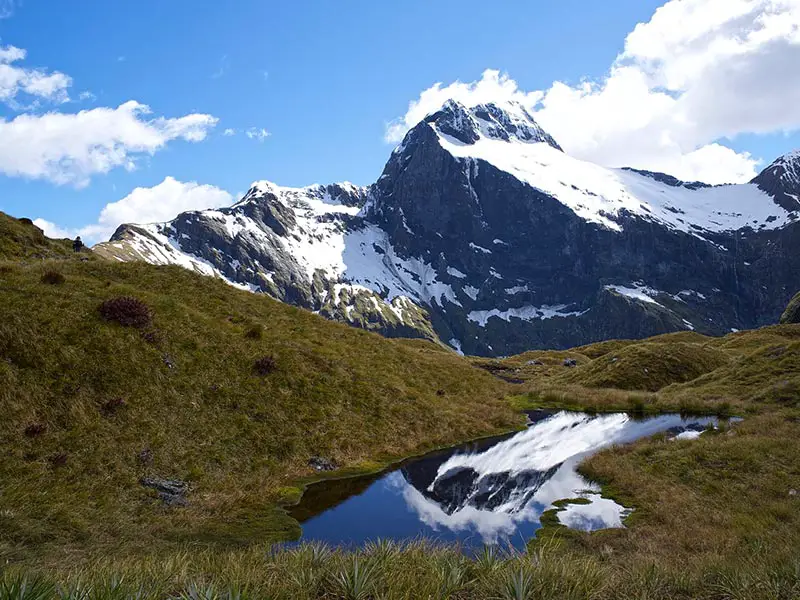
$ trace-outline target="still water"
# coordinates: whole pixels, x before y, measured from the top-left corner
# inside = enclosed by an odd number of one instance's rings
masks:
[[[289,511],[302,525],[302,541],[322,541],[333,545],[356,546],[377,538],[404,541],[421,537],[460,544],[466,548],[493,544],[512,545],[521,549],[540,526],[540,517],[556,500],[581,497],[589,504],[571,504],[557,515],[564,525],[581,530],[620,527],[629,510],[600,495],[599,487],[576,472],[576,467],[584,458],[610,445],[627,443],[662,432],[679,439],[693,438],[718,421],[712,417],[683,417],[679,415],[665,415],[649,418],[634,418],[624,413],[597,415],[564,411],[555,413],[536,411],[529,414],[529,425],[524,431],[452,448],[407,461],[377,475],[325,481],[309,486],[300,503]]]

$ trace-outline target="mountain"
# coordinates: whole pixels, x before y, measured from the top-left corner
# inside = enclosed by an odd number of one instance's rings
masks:
[[[564,348],[613,337],[640,338],[672,331],[691,330],[714,335],[776,322],[789,297],[800,285],[800,152],[780,157],[749,184],[713,186],[640,170],[606,168],[570,157],[521,105],[513,103],[466,106],[451,100],[412,129],[391,155],[378,181],[365,189],[348,183],[293,189],[259,181],[231,208],[184,213],[169,223],[121,226],[109,242],[96,247],[96,252],[111,259],[179,264],[349,324],[393,336],[438,337],[459,351],[475,355],[509,355],[533,348]]]

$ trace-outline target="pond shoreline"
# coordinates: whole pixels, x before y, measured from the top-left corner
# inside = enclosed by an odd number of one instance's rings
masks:
[[[337,523],[347,518],[341,516],[353,510],[353,503],[370,502],[360,497],[374,498],[376,494],[385,494],[386,485],[401,485],[406,491],[401,493],[408,505],[398,513],[390,510],[385,515],[392,522],[388,524],[382,516],[370,513],[369,505],[361,508],[369,513],[355,516],[354,529],[363,533],[338,533],[339,543],[350,544],[346,536],[364,535],[365,524],[371,517],[375,527],[384,531],[397,525],[397,519],[408,521],[411,508],[415,511],[423,510],[418,515],[426,525],[410,524],[412,534],[387,534],[396,541],[413,538],[415,528],[422,528],[419,535],[435,538],[440,534],[460,539],[465,527],[481,529],[490,515],[496,514],[502,525],[494,525],[502,530],[524,526],[529,530],[532,522],[534,528],[528,542],[535,540],[539,529],[555,526],[560,528],[566,526],[556,518],[550,519],[547,513],[562,511],[572,500],[576,504],[594,504],[590,509],[575,508],[570,511],[570,521],[578,527],[591,531],[608,527],[622,527],[630,512],[629,508],[615,501],[611,492],[602,482],[586,478],[576,466],[586,458],[612,445],[632,443],[644,437],[649,438],[661,432],[675,431],[679,434],[690,430],[700,431],[710,425],[715,428],[718,422],[715,417],[704,415],[690,417],[672,412],[652,415],[642,415],[632,414],[628,411],[608,411],[589,413],[582,411],[560,410],[553,407],[525,409],[527,422],[525,427],[517,430],[483,437],[386,462],[374,469],[337,472],[331,476],[327,474],[304,480],[302,492],[297,501],[283,504],[281,508],[286,511],[287,516],[301,524],[302,533],[299,539],[303,541],[307,533],[306,524],[315,519],[313,527],[317,530],[340,526],[323,523]],[[445,488],[433,491],[434,481],[438,487],[443,474],[432,476],[430,469],[445,463],[449,464],[456,458],[462,457],[503,456],[495,453],[503,447],[515,448],[521,441],[513,442],[511,438],[519,438],[525,431],[535,431],[534,437],[527,436],[525,444],[555,444],[556,456],[563,456],[554,462],[552,467],[542,466],[546,470],[558,467],[558,472],[544,472],[522,454],[519,459],[506,458],[515,466],[502,467],[496,476],[492,476],[488,481],[505,478],[510,480],[498,487],[496,481],[490,485],[489,492],[480,492],[476,489],[471,493],[479,493],[475,499],[446,508],[454,499],[447,500],[445,504],[438,505],[443,499],[436,499],[441,492],[447,497],[452,493],[463,494],[463,485],[470,485],[468,481],[459,483],[460,471],[452,476],[446,473],[444,485],[457,487],[449,490]],[[503,493],[496,498],[504,498],[508,494],[522,494],[527,495],[518,508],[495,509],[489,504],[483,505],[480,494],[494,494]],[[564,430],[564,433],[540,433],[550,431],[554,424],[566,420],[578,420]],[[568,480],[575,489],[571,492],[553,496],[552,486],[565,485]],[[539,483],[534,483],[532,489],[528,483],[517,481],[521,477],[546,477]],[[548,482],[554,473],[558,474],[558,480],[567,477],[562,484]],[[384,497],[379,502],[394,505],[395,497]],[[463,521],[467,514],[474,514],[477,509],[478,515],[467,519],[466,526]],[[440,516],[422,516],[431,509]],[[567,435],[565,447],[559,439],[558,435]],[[340,516],[331,522],[330,512],[336,512]],[[542,505],[536,498],[551,498]],[[581,482],[576,483],[573,478],[580,478]],[[620,419],[611,418],[615,413]],[[578,426],[577,432],[570,429]],[[379,534],[374,539],[385,537]],[[420,468],[427,473],[421,475]],[[434,525],[428,522],[432,517]],[[320,541],[329,541],[322,537]]]

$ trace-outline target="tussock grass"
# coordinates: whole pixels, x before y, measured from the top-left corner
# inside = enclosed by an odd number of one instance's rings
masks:
[[[305,600],[325,598],[360,600],[384,599],[565,600],[628,600],[635,598],[666,600],[697,598],[762,600],[793,599],[800,593],[800,562],[785,557],[743,556],[736,565],[717,559],[701,564],[688,564],[680,568],[645,560],[620,566],[605,558],[560,552],[554,548],[525,553],[508,552],[490,560],[466,557],[458,549],[419,541],[400,545],[383,542],[371,545],[359,552],[347,552],[314,544],[283,551],[264,546],[222,554],[196,550],[174,553],[167,559],[116,560],[62,571],[21,571],[13,567],[0,574],[0,600],[126,599],[151,600],[171,598],[202,600],[282,599]]]

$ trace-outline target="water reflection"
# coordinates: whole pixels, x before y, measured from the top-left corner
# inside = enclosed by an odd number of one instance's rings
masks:
[[[309,488],[298,506],[289,512],[303,524],[303,540],[319,540],[338,545],[355,545],[378,538],[404,540],[422,536],[461,543],[466,546],[506,543],[522,547],[540,525],[541,514],[559,500],[580,497],[584,503],[568,505],[559,515],[560,521],[571,528],[587,530],[621,526],[628,509],[600,496],[598,486],[576,473],[576,466],[587,456],[609,445],[625,443],[661,432],[680,438],[695,436],[717,421],[710,417],[685,419],[676,414],[635,420],[626,414],[591,415],[564,411],[553,414],[535,413],[528,429],[516,434],[456,448],[408,461],[390,472],[364,478],[322,482]]]

